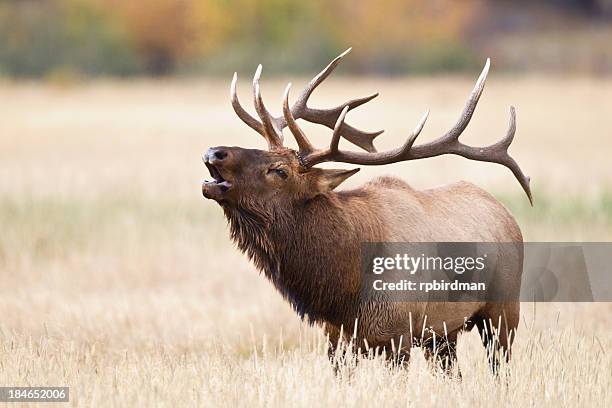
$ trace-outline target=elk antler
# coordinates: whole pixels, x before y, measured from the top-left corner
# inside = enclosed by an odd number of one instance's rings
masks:
[[[363,152],[343,151],[338,149],[339,135],[345,133],[344,117],[349,108],[348,104],[343,110],[336,122],[332,139],[328,148],[314,149],[295,121],[293,110],[288,108],[288,94],[290,86],[285,90],[284,111],[284,116],[300,148],[300,157],[302,164],[306,167],[311,167],[319,163],[330,161],[367,165],[380,165],[425,158],[448,154],[455,154],[473,160],[497,163],[509,168],[515,176],[532,203],[529,177],[524,174],[516,162],[508,153],[508,149],[513,139],[516,128],[516,117],[514,107],[510,106],[510,120],[508,129],[504,138],[496,143],[485,147],[473,147],[460,142],[459,137],[464,131],[471,119],[479,99],[483,91],[491,60],[487,59],[485,66],[471,94],[457,123],[445,134],[437,139],[425,144],[414,146],[414,142],[422,130],[428,115],[427,111],[423,117],[402,146],[385,152]]]
[[[350,52],[351,47],[335,59],[315,77],[310,82],[304,89],[295,103],[290,109],[293,119],[303,119],[310,122],[323,125],[333,129],[344,108],[351,110],[375,98],[379,94],[377,93],[364,97],[354,99],[334,108],[324,109],[311,108],[307,106],[308,99],[316,88],[332,73],[342,58]],[[231,103],[236,113],[241,120],[266,139],[271,150],[281,148],[283,139],[282,130],[289,125],[285,114],[275,118],[266,110],[261,97],[259,84],[262,68],[260,64],[255,73],[253,81],[253,87],[256,111],[262,122],[254,118],[242,107],[238,99],[236,88],[237,76],[235,72],[231,86]],[[374,139],[384,131],[368,132],[357,129],[345,123],[342,127],[342,136],[352,143],[369,152],[377,152],[372,143]]]

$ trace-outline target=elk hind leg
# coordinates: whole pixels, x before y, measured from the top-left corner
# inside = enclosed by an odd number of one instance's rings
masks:
[[[489,304],[479,315],[476,324],[482,341],[487,353],[489,365],[494,374],[498,374],[501,361],[509,362],[511,355],[511,349],[518,325],[519,319],[520,303],[516,302],[510,303]]]

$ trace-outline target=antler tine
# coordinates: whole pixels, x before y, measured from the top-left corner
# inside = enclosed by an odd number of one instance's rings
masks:
[[[471,119],[475,110],[477,104],[484,89],[486,78],[487,78],[490,66],[490,58],[487,58],[485,65],[475,85],[457,122],[441,139],[449,138],[450,139],[457,139],[463,132],[465,130]]]
[[[411,134],[406,141],[402,149],[405,154],[411,150],[417,137],[418,137],[423,129],[426,122],[429,116],[430,111],[428,109],[424,114]]]
[[[513,140],[516,129],[516,116],[514,107],[510,107],[510,119],[508,129],[503,139],[489,146],[483,147],[475,147],[464,144],[459,141],[459,137],[467,126],[471,119],[484,88],[484,84],[490,67],[490,61],[488,58],[485,66],[473,89],[461,115],[455,126],[441,137],[425,144],[414,146],[414,142],[421,131],[427,118],[428,112],[423,117],[403,146],[384,152],[370,153],[346,151],[328,149],[324,151],[318,150],[302,159],[307,167],[326,161],[333,161],[367,165],[379,165],[425,158],[448,154],[456,154],[471,160],[497,163],[503,165],[512,171],[528,197],[533,204],[530,186],[530,178],[524,174],[517,163],[508,153],[508,149]]]
[[[510,115],[508,128],[506,137],[491,147],[502,149],[502,157],[508,162],[504,165],[509,168],[518,180],[529,199],[531,205],[533,205],[533,199],[530,187],[530,177],[524,174],[515,160],[508,154],[508,149],[512,142],[513,141],[516,129],[516,114],[514,106],[510,106]]]
[[[318,74],[310,81],[307,87],[303,90],[295,104],[293,108],[297,110],[301,108],[303,109],[307,107],[306,106],[308,100],[314,90],[330,75],[340,62],[343,57],[347,55],[351,52],[352,48],[349,48],[341,54],[335,58]]]
[[[345,106],[342,111],[335,125],[332,136],[329,149],[332,155],[337,153],[340,139],[341,135],[341,131],[344,124],[344,120],[349,108],[348,106]]]
[[[249,114],[241,105],[238,98],[237,93],[236,84],[237,86],[237,74],[235,71],[231,84],[230,95],[231,99],[231,103],[234,110],[238,117],[246,124],[254,130],[264,136],[264,131],[263,126],[260,122]]]
[[[295,119],[292,114],[291,110],[289,106],[289,93],[291,86],[290,82],[285,89],[283,105],[283,112],[284,118],[290,130],[295,138],[299,148],[300,157],[301,156],[307,155],[315,150],[310,142],[297,123]]]
[[[264,136],[268,142],[270,149],[273,149],[282,147],[282,143],[283,137],[281,132],[275,126],[274,119],[266,109],[261,96],[259,83],[262,70],[262,66],[260,63],[254,75],[253,82],[254,102],[256,110],[262,121],[264,132]]]
[[[342,110],[346,105],[351,110],[368,102],[378,96],[378,93],[351,100],[343,104],[333,108],[324,109],[308,108],[307,103],[309,98],[315,89],[330,75],[340,62],[342,58],[350,52],[351,47],[333,60],[318,74],[311,80],[301,93],[297,100],[291,108],[292,115],[294,119],[303,119],[312,123],[320,124],[333,129]],[[384,131],[368,132],[362,131],[344,123],[342,136],[349,141],[367,151],[372,152],[377,151],[373,145],[373,139]],[[288,125],[286,118],[282,116],[274,120],[278,128],[282,129]]]

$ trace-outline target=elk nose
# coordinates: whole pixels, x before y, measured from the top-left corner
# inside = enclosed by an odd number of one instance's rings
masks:
[[[205,162],[209,162],[212,163],[216,162],[220,162],[224,160],[229,156],[228,152],[224,148],[214,147],[208,149],[203,158]]]

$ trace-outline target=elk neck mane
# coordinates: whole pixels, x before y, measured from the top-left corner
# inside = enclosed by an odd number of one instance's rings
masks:
[[[360,286],[360,243],[366,240],[373,229],[372,220],[367,217],[368,209],[366,193],[361,189],[351,191],[333,192],[321,194],[308,201],[280,206],[252,201],[244,201],[235,206],[223,205],[224,211],[229,224],[231,237],[241,251],[245,253],[289,302],[299,315],[310,323],[326,321],[331,323],[346,321],[356,314],[355,306],[358,302]]]

